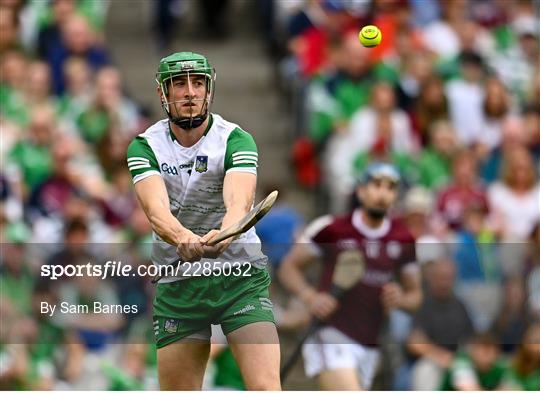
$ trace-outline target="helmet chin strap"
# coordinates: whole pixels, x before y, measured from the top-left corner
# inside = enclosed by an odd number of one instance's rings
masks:
[[[170,121],[178,126],[183,129],[188,130],[199,127],[206,119],[208,115],[207,110],[205,113],[194,117],[183,118],[177,117],[172,117],[170,114],[169,117]]]
[[[208,115],[208,105],[206,102],[204,109],[204,113],[199,114],[195,116],[185,117],[176,117],[172,115],[170,110],[166,110],[169,120],[176,125],[185,130],[190,130],[198,127],[207,119]],[[191,102],[191,98],[189,101]]]

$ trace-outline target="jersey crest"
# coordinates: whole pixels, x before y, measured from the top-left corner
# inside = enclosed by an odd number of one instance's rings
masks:
[[[179,324],[179,320],[175,319],[166,319],[164,325],[164,331],[168,333],[176,333],[178,330]]]
[[[196,158],[195,171],[201,173],[206,172],[208,168],[208,156],[197,156]]]

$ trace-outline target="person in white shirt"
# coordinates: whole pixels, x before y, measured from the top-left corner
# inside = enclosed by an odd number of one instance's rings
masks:
[[[491,185],[488,190],[488,198],[490,207],[499,223],[501,234],[504,241],[524,241],[531,232],[535,224],[540,218],[540,183],[536,175],[532,155],[524,146],[517,146],[505,152],[501,180]]]
[[[481,157],[485,157],[490,152],[500,146],[502,139],[502,128],[504,123],[512,114],[510,98],[504,84],[496,77],[491,77],[486,81],[485,88],[485,93],[483,107],[484,124],[481,132],[478,137],[477,144],[477,151]]]
[[[448,99],[450,116],[451,121],[454,127],[457,131],[458,138],[463,145],[471,145],[478,139],[482,132],[484,124],[483,106],[484,98],[484,92],[482,81],[484,74],[484,70],[482,60],[480,56],[473,52],[462,52],[459,57],[462,78],[450,81],[446,87],[446,94]]]
[[[351,118],[345,135],[327,151],[325,160],[327,164],[327,180],[329,184],[329,188],[333,190],[330,210],[334,213],[343,212],[354,187],[353,163],[359,154],[368,152],[385,150],[408,154],[414,152],[416,146],[409,118],[404,111],[396,107],[396,101],[394,91],[390,85],[384,82],[380,82],[373,86],[371,98],[371,104],[358,110]]]
[[[395,95],[391,86],[386,83],[382,82],[374,86],[372,94],[372,104],[356,112],[352,117],[349,128],[349,132],[350,138],[348,148],[358,152],[363,152],[371,150],[378,144],[385,144],[390,150],[409,154],[414,151],[415,146],[409,118],[405,112],[395,106]]]

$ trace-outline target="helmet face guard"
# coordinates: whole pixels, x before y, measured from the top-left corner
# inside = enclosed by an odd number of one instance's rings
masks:
[[[204,56],[190,52],[179,52],[162,59],[159,65],[158,71],[156,75],[156,81],[162,92],[161,101],[162,106],[170,121],[182,128],[187,130],[198,127],[205,121],[209,114],[214,95],[215,82],[216,76],[214,70]],[[174,91],[174,79],[181,76],[187,78],[188,85],[191,84],[191,77],[196,75],[203,76],[205,81],[205,93],[204,97],[194,99],[190,96],[182,99],[175,98]],[[195,103],[195,101],[202,102],[201,109],[199,113],[181,116],[179,106],[188,103]]]

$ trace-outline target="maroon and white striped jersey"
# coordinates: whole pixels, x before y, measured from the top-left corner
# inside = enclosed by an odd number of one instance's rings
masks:
[[[324,216],[313,221],[305,230],[302,241],[309,243],[313,250],[323,261],[323,272],[318,286],[320,291],[330,291],[333,273],[339,253],[348,250],[359,250],[364,257],[365,272],[359,283],[347,292],[340,302],[340,308],[327,320],[327,324],[333,326],[361,344],[376,347],[380,329],[385,317],[380,298],[383,285],[398,278],[401,269],[417,269],[414,239],[403,222],[393,218],[385,218],[379,228],[374,229],[367,226],[363,221],[360,208],[351,213],[341,217]]]

